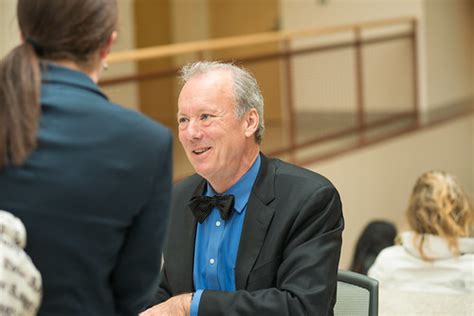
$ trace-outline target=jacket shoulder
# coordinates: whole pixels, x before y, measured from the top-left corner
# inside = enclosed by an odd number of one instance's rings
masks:
[[[164,137],[171,138],[171,131],[166,127],[160,123],[151,119],[143,114],[131,109],[126,108],[120,105],[106,101],[110,104],[108,108],[109,112],[108,115],[114,117],[117,121],[122,123],[129,131],[134,131],[142,135],[148,135],[156,137],[159,136]],[[155,139],[155,142],[160,140],[159,139]]]
[[[301,187],[301,189],[309,189],[313,190],[325,187],[330,188],[334,188],[334,185],[327,178],[320,174],[309,169],[285,162],[278,159],[270,159],[270,163],[274,164],[275,168],[275,183],[280,184],[289,184],[292,186]]]

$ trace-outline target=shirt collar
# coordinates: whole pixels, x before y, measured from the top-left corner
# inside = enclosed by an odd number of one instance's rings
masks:
[[[222,194],[229,194],[234,195],[235,199],[234,205],[234,209],[239,213],[241,213],[245,207],[247,203],[259,170],[261,162],[260,153],[250,169],[232,186],[226,191]],[[205,196],[212,196],[217,195],[209,183],[207,183]]]

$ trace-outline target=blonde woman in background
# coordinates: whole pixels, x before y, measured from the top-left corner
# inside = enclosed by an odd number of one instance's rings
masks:
[[[379,280],[381,288],[435,293],[474,293],[474,239],[471,235],[472,227],[473,211],[467,197],[454,177],[446,172],[438,171],[431,171],[423,174],[417,181],[411,195],[406,215],[411,231],[404,232],[400,236],[401,244],[384,249],[379,255],[368,273],[369,276]]]

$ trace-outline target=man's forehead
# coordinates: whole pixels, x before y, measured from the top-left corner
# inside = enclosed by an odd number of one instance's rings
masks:
[[[225,76],[218,76],[194,77],[189,80],[183,87],[180,92],[178,100],[178,104],[183,102],[184,100],[189,101],[189,100],[202,101],[209,100],[217,98],[221,99],[228,98],[233,98],[234,94],[233,89],[233,84],[230,77],[223,75]]]
[[[186,86],[205,85],[209,85],[227,87],[232,87],[232,74],[229,70],[225,69],[216,69],[205,72],[196,74],[188,79],[187,83],[183,86],[183,90]]]

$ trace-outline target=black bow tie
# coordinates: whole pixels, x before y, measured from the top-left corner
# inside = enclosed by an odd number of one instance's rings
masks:
[[[201,223],[205,220],[210,213],[213,207],[218,207],[222,220],[227,220],[230,218],[234,205],[234,199],[235,199],[233,195],[227,195],[217,196],[217,195],[212,197],[204,196],[193,196],[188,204],[197,220]]]

